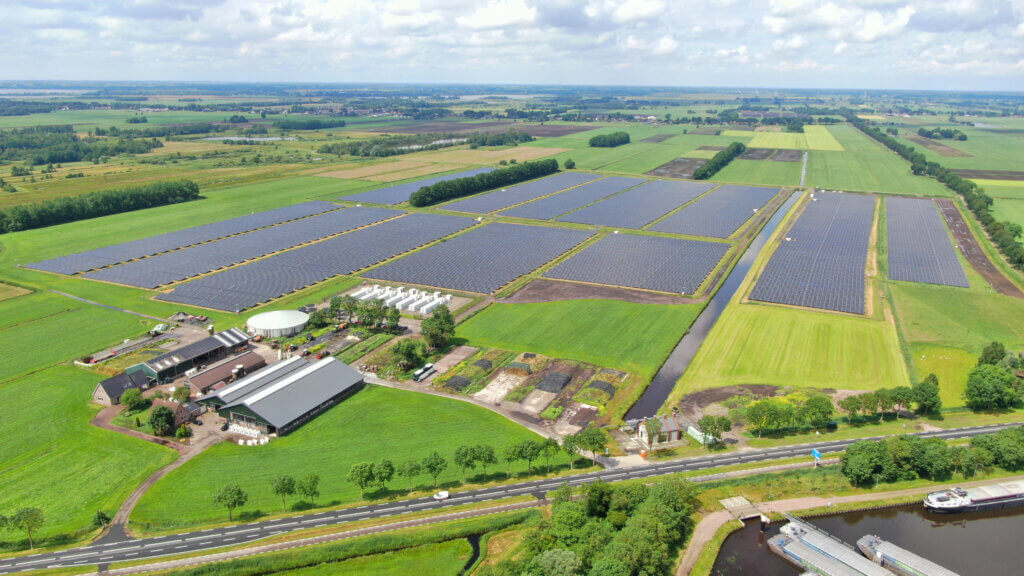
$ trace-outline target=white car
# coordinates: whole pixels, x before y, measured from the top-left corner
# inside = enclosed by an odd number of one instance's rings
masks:
[[[436,501],[441,501],[446,500],[450,497],[450,493],[447,491],[440,491],[433,495],[433,499]]]

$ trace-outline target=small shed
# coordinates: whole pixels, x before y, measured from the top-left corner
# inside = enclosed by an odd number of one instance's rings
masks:
[[[544,377],[535,387],[535,389],[556,394],[562,391],[571,380],[571,376],[560,372],[552,371],[544,376]]]

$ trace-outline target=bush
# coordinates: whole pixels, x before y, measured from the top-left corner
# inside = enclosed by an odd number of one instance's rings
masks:
[[[592,137],[589,141],[589,145],[592,147],[615,147],[630,143],[630,135],[626,132],[620,131],[612,133],[600,135]]]
[[[414,206],[421,207],[499,187],[513,184],[551,174],[558,171],[558,162],[554,158],[532,162],[526,162],[470,177],[458,178],[423,187],[410,195],[409,202]]]
[[[727,165],[735,158],[745,151],[745,146],[739,142],[733,142],[725,149],[717,153],[709,160],[695,171],[693,177],[699,180],[708,179]]]
[[[565,169],[574,169],[576,165],[573,159],[566,159],[563,164]]]

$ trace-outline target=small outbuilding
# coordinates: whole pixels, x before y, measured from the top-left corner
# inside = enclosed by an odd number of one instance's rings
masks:
[[[276,338],[292,336],[302,331],[306,326],[309,320],[309,314],[296,310],[279,310],[258,314],[250,318],[247,322],[247,327],[252,334],[266,338]]]

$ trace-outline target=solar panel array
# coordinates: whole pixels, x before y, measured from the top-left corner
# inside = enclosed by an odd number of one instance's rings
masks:
[[[751,299],[756,300],[860,314],[865,312],[865,268],[873,219],[875,200],[873,196],[818,192],[815,201],[809,203],[788,234],[788,241],[783,241],[772,256],[751,294]]]
[[[73,274],[103,267],[167,251],[229,236],[336,209],[338,205],[323,201],[311,201],[178,231],[74,254],[27,265],[29,268],[66,274]]]
[[[535,199],[568,188],[596,180],[600,176],[596,175],[574,172],[562,172],[549,177],[529,181],[509,188],[475,196],[447,204],[443,208],[453,210],[483,214],[492,212]]]
[[[727,243],[620,234],[606,236],[545,273],[545,277],[621,286],[676,293],[694,293],[731,247]]]
[[[639,178],[617,177],[610,177],[581,185],[575,188],[538,200],[512,208],[502,213],[503,215],[544,220],[553,218],[637,185],[645,181]]]
[[[247,265],[236,267],[177,286],[172,292],[159,295],[157,299],[235,312],[248,308],[338,275],[351,273],[474,225],[473,219],[445,215],[425,214],[411,214],[406,216],[266,258]]]
[[[345,201],[364,202],[387,204],[396,204],[407,201],[412,193],[418,191],[421,187],[428,186],[443,181],[473,176],[491,171],[495,168],[477,168],[461,172],[415,181],[338,198]]]
[[[396,210],[368,207],[358,207],[334,211],[287,223],[114,266],[84,274],[87,278],[146,288],[154,288],[249,260],[364,226],[403,214]]]
[[[678,212],[652,226],[651,230],[689,235],[722,238],[727,238],[752,217],[755,211],[763,207],[780,190],[771,188],[726,185],[698,199]]]
[[[560,228],[495,223],[474,230],[370,271],[365,276],[378,279],[480,293],[492,293],[513,280],[536,269],[582,242],[593,234],[588,231]]]
[[[888,197],[886,201],[889,277],[893,279],[951,286],[968,287],[969,283],[949,237],[945,224],[933,201],[929,199]]]
[[[655,180],[639,186],[562,217],[557,220],[589,224],[639,229],[656,219],[699,196],[714,186],[714,183]]]

